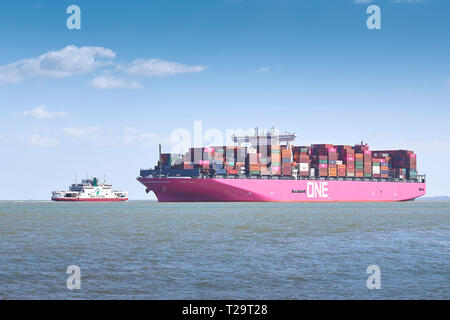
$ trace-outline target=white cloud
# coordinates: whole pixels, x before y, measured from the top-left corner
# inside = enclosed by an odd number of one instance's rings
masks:
[[[91,86],[97,88],[104,89],[123,88],[134,89],[138,88],[142,88],[142,84],[136,81],[128,81],[121,78],[114,77],[110,76],[98,76],[91,80],[90,83]]]
[[[450,87],[450,80],[449,78],[446,82],[446,86],[449,87]]]
[[[179,74],[190,73],[196,73],[204,71],[208,67],[204,66],[191,66],[185,65],[175,62],[171,62],[158,59],[152,59],[146,60],[142,59],[138,59],[133,61],[130,65],[126,67],[120,66],[119,69],[123,70],[125,73],[134,75],[155,76],[160,76],[160,77]]]
[[[76,75],[85,74],[93,71],[97,68],[108,64],[109,60],[115,57],[115,53],[112,50],[101,47],[78,47],[71,45],[57,51],[50,51],[43,54],[36,58],[23,59],[19,61],[9,64],[0,67],[0,84],[13,84],[18,83],[27,78],[38,77],[47,77],[64,78]]]
[[[358,4],[362,4],[369,3],[373,2],[373,0],[354,0],[354,3]]]
[[[80,126],[78,127],[68,127],[63,129],[64,134],[69,136],[78,138],[81,137],[95,135],[101,132],[103,128],[96,126],[86,127],[82,127]]]
[[[58,118],[64,117],[68,114],[67,113],[63,111],[55,112],[50,112],[46,110],[46,106],[45,105],[41,105],[31,110],[25,111],[21,114],[25,117],[29,117],[37,119],[41,119]]]
[[[91,73],[102,67],[109,66],[115,66],[114,72],[123,72],[129,75],[151,76],[160,77],[189,73],[197,73],[206,70],[207,66],[197,65],[188,65],[157,59],[137,59],[128,64],[120,65],[115,64],[112,60],[116,55],[112,50],[102,47],[91,46],[79,47],[70,44],[62,49],[47,52],[37,57],[24,59],[8,64],[0,66],[0,85],[5,84],[17,84],[28,78],[41,77],[64,78]],[[133,80],[128,80],[110,75],[100,75],[95,77],[89,82],[91,86],[102,89],[123,88],[127,88],[132,89],[141,88],[142,84]]]
[[[56,140],[52,138],[42,136],[39,134],[32,134],[29,138],[28,136],[27,142],[32,145],[40,147],[52,147],[57,145],[58,144],[57,140]]]
[[[258,72],[264,72],[262,73],[270,71],[270,67],[261,67],[255,71]]]

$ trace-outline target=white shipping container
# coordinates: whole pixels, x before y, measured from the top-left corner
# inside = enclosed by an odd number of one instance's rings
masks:
[[[307,171],[305,172],[309,171],[309,164],[307,163],[300,163],[299,166],[299,170],[302,171]]]
[[[315,176],[315,168],[311,168],[310,171],[310,176],[313,177]]]
[[[342,165],[343,163],[343,161],[339,160],[337,160],[336,163],[338,165]]]
[[[373,174],[380,174],[380,166],[373,166],[373,171],[372,169]]]

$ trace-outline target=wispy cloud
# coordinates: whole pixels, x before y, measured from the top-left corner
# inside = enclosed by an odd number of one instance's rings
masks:
[[[358,4],[362,4],[369,3],[373,2],[373,0],[354,0],[354,3]]]
[[[23,59],[19,61],[9,64],[0,67],[0,84],[14,84],[19,83],[25,79],[36,77],[45,77],[64,78],[76,75],[86,74],[93,71],[99,67],[107,64],[109,60],[115,57],[115,53],[112,50],[101,47],[78,47],[71,45],[57,51],[50,51],[43,54],[36,58]]]
[[[92,87],[103,89],[125,88],[129,89],[133,89],[142,88],[142,84],[136,81],[131,81],[116,77],[108,76],[98,76],[93,79],[89,82]]]
[[[196,73],[204,71],[208,67],[197,65],[191,66],[182,64],[175,62],[171,62],[158,59],[151,59],[147,60],[141,59],[137,59],[132,62],[129,66],[120,66],[119,69],[123,70],[126,74],[134,75],[153,76],[162,77],[172,75],[191,73]]]
[[[63,131],[65,135],[78,138],[83,137],[95,135],[99,133],[103,130],[102,127],[94,126],[89,126],[85,127],[80,126],[76,127],[68,127],[63,129]]]
[[[166,143],[168,140],[163,137],[160,133],[152,132],[143,129],[131,127],[123,128],[107,128],[96,126],[80,126],[76,127],[68,127],[63,129],[63,134],[77,140],[92,143],[99,146],[115,146],[126,145],[136,143],[152,144],[161,143]]]
[[[64,78],[91,73],[103,67],[103,73],[107,71],[104,67],[109,66],[114,66],[113,70],[109,70],[110,73],[115,73],[122,72],[128,75],[137,76],[163,77],[173,75],[202,72],[207,69],[207,66],[199,65],[189,65],[158,59],[137,59],[129,63],[117,64],[112,61],[116,56],[115,52],[110,49],[102,47],[92,46],[78,47],[73,45],[69,45],[60,50],[49,51],[35,58],[27,58],[8,64],[0,66],[0,85],[9,84],[17,84],[26,79],[39,77]],[[111,74],[107,75],[99,75],[93,78],[89,83],[92,87],[103,89],[125,88],[132,89],[141,88],[143,84],[134,80],[129,80]]]
[[[35,133],[37,134],[33,134],[25,139],[26,142],[34,146],[41,147],[53,147],[57,145],[58,143],[59,142],[55,139],[49,137],[41,136],[42,135]]]
[[[154,145],[161,143],[169,145],[173,143],[168,136],[163,135],[162,133],[149,131],[145,129],[132,127],[124,128],[109,128],[97,126],[76,126],[74,127],[67,127],[63,129],[59,133],[55,132],[52,134],[31,133],[12,136],[8,136],[0,134],[0,144],[17,141],[23,143],[37,147],[59,147],[61,139],[69,139],[74,143],[78,142],[86,145],[90,145],[102,147],[117,147],[135,144]]]
[[[256,72],[260,72],[263,73],[268,72],[270,71],[270,67],[261,67],[257,69]]]
[[[29,117],[37,119],[38,119],[61,118],[66,116],[67,112],[62,111],[56,112],[51,112],[46,110],[46,106],[45,105],[41,105],[31,110],[25,111],[21,114],[25,117]]]

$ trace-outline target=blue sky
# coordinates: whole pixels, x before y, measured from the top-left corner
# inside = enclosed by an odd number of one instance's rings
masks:
[[[450,166],[450,132],[448,122],[450,114],[450,4],[444,0],[404,1],[209,0],[187,1],[58,1],[4,1],[0,5],[0,119],[1,175],[0,199],[48,199],[53,189],[65,189],[75,176],[94,175],[107,178],[115,187],[128,190],[132,199],[146,199],[144,188],[135,180],[140,168],[153,166],[157,159],[157,143],[162,142],[164,151],[171,151],[170,134],[177,128],[193,129],[194,120],[202,121],[204,129],[265,128],[273,126],[298,133],[297,144],[326,143],[353,144],[365,139],[373,149],[402,148],[417,151],[419,171],[428,175],[428,195],[450,195]],[[68,30],[66,8],[74,3],[81,8],[81,30]],[[366,9],[373,3],[381,8],[381,30],[368,30]]]

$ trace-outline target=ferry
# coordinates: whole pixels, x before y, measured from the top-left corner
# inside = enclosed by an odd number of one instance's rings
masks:
[[[52,194],[51,200],[56,201],[79,202],[105,202],[124,201],[128,201],[128,192],[124,191],[116,191],[112,190],[112,185],[104,183],[99,183],[97,178],[93,177],[95,178],[81,180],[81,184],[76,182],[69,187],[69,191],[53,191]]]

